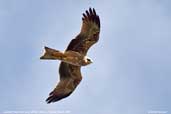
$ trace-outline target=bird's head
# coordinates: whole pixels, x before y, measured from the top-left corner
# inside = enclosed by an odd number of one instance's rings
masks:
[[[86,55],[83,60],[84,61],[84,65],[88,65],[94,62],[88,57]]]

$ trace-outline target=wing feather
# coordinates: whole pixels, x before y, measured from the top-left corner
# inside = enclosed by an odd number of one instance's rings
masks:
[[[82,54],[86,55],[87,52],[89,48],[99,40],[100,26],[100,19],[98,15],[97,15],[95,10],[93,7],[93,11],[90,7],[88,12],[88,10],[87,9],[85,13],[83,13],[82,21],[82,25],[80,34],[77,35],[76,38],[71,41],[66,50],[69,50],[76,51]]]
[[[55,102],[60,100],[64,98],[69,96],[75,89],[82,79],[81,73],[80,71],[80,67],[72,65],[66,64],[68,63],[61,62],[59,73],[60,73],[60,80],[57,85],[53,91],[49,93],[49,97],[46,100],[47,103]],[[64,70],[65,69],[69,70],[67,72],[63,72]]]

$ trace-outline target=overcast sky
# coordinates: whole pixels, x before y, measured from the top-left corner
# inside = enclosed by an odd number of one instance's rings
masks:
[[[163,111],[168,114],[171,112],[171,45],[171,0],[98,0],[100,1],[75,0],[0,0],[0,75],[0,110],[2,114],[5,111],[27,111],[36,110],[69,111],[70,114],[147,114],[151,111]],[[82,69],[83,80],[71,96],[58,102],[51,104],[46,104],[45,100],[48,96],[49,92],[52,91],[58,81],[59,77],[58,71],[59,61],[40,61],[39,58],[43,52],[43,47],[46,46],[60,50],[65,50],[70,40],[76,36],[80,30],[82,13],[90,7],[95,8],[100,17],[101,23],[100,41],[89,50],[88,56],[92,58],[94,63]]]

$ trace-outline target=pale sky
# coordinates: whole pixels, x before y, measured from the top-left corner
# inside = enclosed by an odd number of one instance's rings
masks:
[[[74,0],[0,0],[0,53],[1,51],[0,68],[0,110],[2,114],[5,111],[24,111],[39,110],[46,111],[50,110],[55,111],[68,111],[72,114],[148,114],[149,111],[163,111],[167,114],[171,112],[171,63],[171,0],[100,0],[100,1]],[[45,100],[53,89],[58,81],[59,77],[58,71],[59,61],[40,61],[39,58],[43,52],[43,47],[46,46],[60,50],[65,50],[68,44],[80,31],[82,13],[90,7],[95,8],[97,13],[100,17],[101,21],[101,30],[99,42],[92,47],[88,52],[88,56],[92,58],[94,63],[82,69],[83,80],[72,95],[58,102],[51,104],[46,104]]]

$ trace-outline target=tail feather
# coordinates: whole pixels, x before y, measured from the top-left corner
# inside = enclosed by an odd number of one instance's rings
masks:
[[[56,60],[57,59],[61,60],[63,58],[64,54],[61,52],[57,50],[53,49],[50,48],[45,46],[45,48],[44,46],[45,51],[44,55],[39,58],[42,59],[52,59]]]

